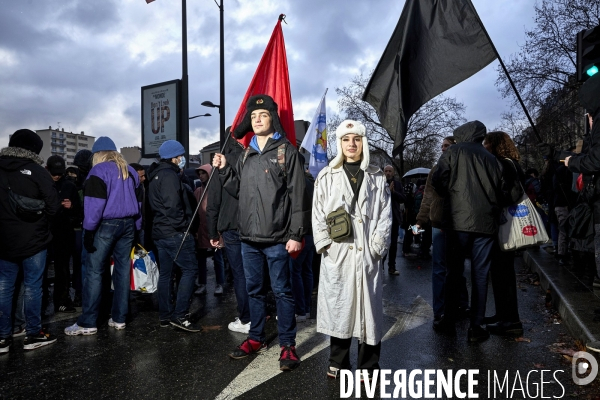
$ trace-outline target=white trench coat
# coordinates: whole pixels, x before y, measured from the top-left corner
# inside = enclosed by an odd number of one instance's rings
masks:
[[[377,345],[383,337],[382,269],[382,259],[389,247],[392,221],[391,194],[383,174],[379,168],[370,165],[365,171],[354,212],[351,216],[353,235],[340,243],[333,242],[327,233],[326,216],[343,204],[349,213],[353,195],[353,191],[341,164],[337,168],[326,167],[320,172],[316,180],[313,201],[312,224],[315,246],[318,253],[322,255],[319,283],[317,319],[317,331],[338,338],[346,338],[355,337],[369,345]],[[330,249],[324,249],[331,244]]]

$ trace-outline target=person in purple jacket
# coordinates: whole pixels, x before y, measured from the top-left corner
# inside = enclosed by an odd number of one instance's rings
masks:
[[[111,316],[108,325],[116,329],[124,329],[126,325],[125,321],[128,310],[128,302],[130,286],[130,254],[133,244],[135,231],[141,229],[141,188],[137,172],[131,167],[117,150],[113,141],[107,137],[99,137],[94,144],[92,150],[93,156],[92,167],[85,182],[84,189],[84,246],[88,253],[82,293],[82,314],[74,325],[65,328],[65,335],[92,335],[97,333],[97,323],[102,287],[102,276],[109,257],[113,255],[114,265],[112,276],[114,293]]]

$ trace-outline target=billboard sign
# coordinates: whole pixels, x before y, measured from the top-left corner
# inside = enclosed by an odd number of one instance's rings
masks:
[[[142,125],[142,157],[158,157],[158,148],[167,140],[176,140],[180,141],[180,104],[179,100],[180,96],[180,79],[142,87],[141,90],[141,96],[142,106],[141,111]]]

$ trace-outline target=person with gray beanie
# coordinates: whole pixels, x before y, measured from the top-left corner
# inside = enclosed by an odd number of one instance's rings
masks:
[[[9,146],[0,150],[0,244],[0,321],[0,354],[8,352],[12,342],[13,325],[12,320],[12,306],[15,284],[19,270],[23,270],[23,281],[25,290],[24,303],[26,322],[26,335],[23,346],[25,350],[32,350],[56,342],[56,337],[44,331],[41,324],[42,312],[42,279],[45,268],[47,248],[52,239],[48,218],[59,212],[60,204],[51,176],[42,166],[45,162],[38,156],[44,144],[40,137],[33,131],[26,129],[19,129],[9,138]]]

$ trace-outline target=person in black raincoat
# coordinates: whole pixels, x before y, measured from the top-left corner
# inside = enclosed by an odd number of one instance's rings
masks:
[[[487,299],[488,275],[491,265],[492,249],[497,236],[499,215],[504,202],[501,188],[502,182],[502,168],[495,156],[488,152],[481,144],[486,134],[486,128],[480,121],[471,121],[457,128],[453,134],[457,141],[456,145],[450,147],[440,158],[437,169],[432,178],[432,184],[437,193],[445,199],[442,228],[448,231],[447,246],[447,258],[448,270],[445,303],[445,314],[439,325],[434,326],[435,331],[455,335],[455,322],[458,316],[459,289],[464,269],[464,262],[467,255],[471,254],[472,291],[471,296],[471,325],[468,332],[468,340],[474,342],[485,340],[490,334],[482,327]]]
[[[593,175],[594,191],[595,189],[593,206],[595,239],[596,268],[597,268],[596,276],[593,283],[594,287],[600,287],[600,180],[600,122],[600,80],[600,74],[596,74],[587,81],[582,87],[579,92],[579,100],[582,106],[586,109],[589,123],[591,127],[590,138],[591,145],[588,151],[584,154],[578,154],[567,152],[556,151],[552,152],[547,150],[542,152],[549,153],[553,153],[554,159],[559,161],[564,158],[564,164],[572,172],[581,173],[588,177]]]
[[[76,312],[69,295],[70,281],[70,259],[74,252],[75,242],[75,227],[81,223],[79,217],[82,213],[79,195],[75,183],[67,179],[65,175],[66,167],[64,159],[56,154],[48,158],[46,168],[54,181],[61,207],[51,224],[51,231],[53,236],[52,247],[54,259],[54,270],[55,274],[53,299],[55,312],[72,313]]]

